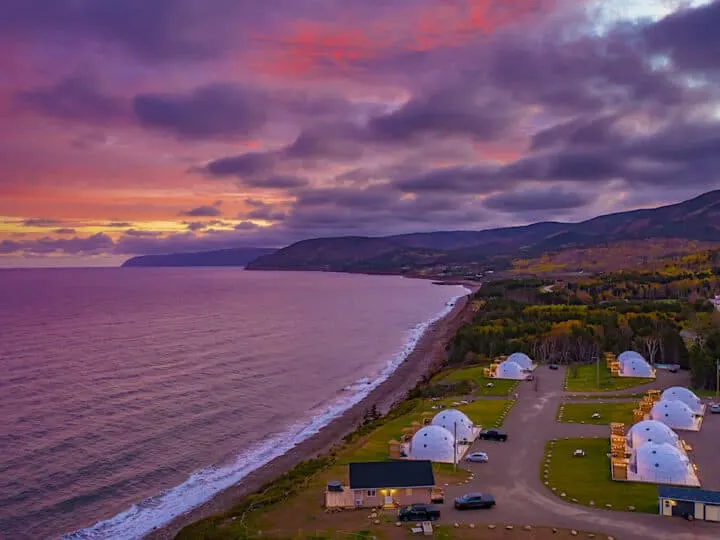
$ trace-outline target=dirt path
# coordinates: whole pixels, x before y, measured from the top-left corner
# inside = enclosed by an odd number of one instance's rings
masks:
[[[503,428],[510,434],[507,443],[477,441],[472,451],[485,450],[491,455],[491,464],[468,464],[469,468],[476,473],[474,480],[465,485],[446,487],[446,501],[443,511],[443,522],[469,522],[524,523],[537,526],[561,527],[600,531],[624,540],[717,540],[720,536],[720,525],[704,522],[693,522],[653,515],[601,510],[568,503],[553,495],[540,481],[540,464],[543,458],[545,442],[550,438],[607,436],[609,426],[556,423],[555,416],[559,403],[569,395],[562,391],[564,374],[562,370],[553,371],[541,366],[537,371],[541,381],[538,391],[534,392],[532,384],[521,384],[518,389],[518,400],[506,419]],[[450,504],[455,497],[471,491],[490,491],[497,499],[497,507],[490,511],[457,512]],[[630,388],[627,393],[638,392]]]

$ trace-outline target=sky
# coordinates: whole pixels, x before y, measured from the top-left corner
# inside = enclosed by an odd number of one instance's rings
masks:
[[[599,214],[677,202],[720,187],[720,0],[262,0],[2,0],[0,8],[0,266],[114,265],[133,255],[247,246],[280,247],[305,238],[490,228],[546,220],[579,221]]]

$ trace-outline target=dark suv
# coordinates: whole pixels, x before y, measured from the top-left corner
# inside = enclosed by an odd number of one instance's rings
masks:
[[[440,511],[435,506],[427,504],[416,504],[403,507],[399,510],[399,521],[433,521],[440,518]]]
[[[481,431],[478,437],[480,439],[485,440],[506,441],[508,437],[506,433],[494,429],[485,430]]]
[[[455,503],[454,504],[455,508],[460,510],[464,509],[487,508],[487,509],[492,508],[496,504],[493,496],[487,494],[475,493],[469,493],[455,499]]]

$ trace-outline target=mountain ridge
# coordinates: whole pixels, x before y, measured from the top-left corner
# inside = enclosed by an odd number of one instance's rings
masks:
[[[720,190],[714,190],[685,201],[650,209],[639,209],[597,216],[577,223],[569,223],[545,221],[527,225],[474,231],[459,230],[372,237],[356,236],[319,238],[300,241],[254,260],[247,265],[248,270],[315,270],[378,273],[412,273],[450,265],[491,266],[507,266],[513,257],[538,255],[544,252],[632,240],[668,238],[720,242]]]
[[[246,266],[249,262],[258,257],[274,252],[273,248],[231,248],[227,249],[196,252],[143,255],[130,258],[120,266],[125,267],[192,267],[215,266],[219,267],[226,266]]]

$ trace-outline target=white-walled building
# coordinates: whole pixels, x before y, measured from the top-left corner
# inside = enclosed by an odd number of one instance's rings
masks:
[[[632,350],[628,350],[623,352],[617,356],[617,361],[622,365],[624,362],[633,358],[638,358],[644,360],[646,359],[638,352]]]
[[[661,400],[677,400],[684,403],[697,415],[703,415],[705,411],[705,407],[700,398],[693,392],[687,388],[678,386],[674,387],[671,387],[663,391],[661,396]]]
[[[641,357],[630,357],[620,364],[619,376],[624,377],[653,378],[656,376],[655,371],[645,359]]]
[[[455,409],[447,409],[438,413],[432,420],[431,425],[440,426],[456,436],[457,442],[473,442],[475,439],[479,430],[475,428],[474,424],[467,415]]]
[[[648,442],[635,450],[631,459],[628,474],[628,480],[655,483],[692,486],[699,486],[699,481],[694,468],[686,454],[672,444]]]
[[[681,448],[681,444],[677,435],[670,427],[663,423],[655,420],[643,420],[633,425],[629,430],[626,438],[629,450],[636,450],[645,444],[650,443],[659,444],[666,443]]]
[[[693,412],[684,402],[677,400],[660,400],[655,403],[652,408],[650,414],[650,419],[662,422],[672,429],[696,431],[700,429],[700,417],[697,417]]]
[[[515,352],[508,357],[507,360],[508,361],[517,363],[522,369],[527,370],[533,370],[534,366],[532,359],[524,353],[520,352]]]
[[[522,380],[527,378],[527,375],[521,366],[515,362],[507,360],[505,360],[496,367],[495,378]]]
[[[435,462],[453,463],[455,458],[455,442],[452,433],[443,427],[436,425],[428,425],[417,431],[412,437],[409,450],[409,458],[417,460],[429,460]]]

